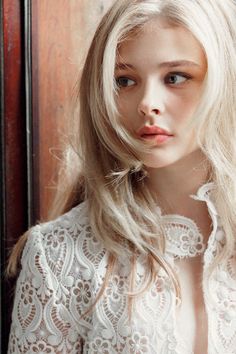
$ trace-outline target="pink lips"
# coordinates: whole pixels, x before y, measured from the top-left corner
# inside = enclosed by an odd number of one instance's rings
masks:
[[[145,126],[138,130],[138,134],[142,139],[154,141],[158,143],[163,143],[172,137],[174,136],[164,129],[161,128],[157,126]]]

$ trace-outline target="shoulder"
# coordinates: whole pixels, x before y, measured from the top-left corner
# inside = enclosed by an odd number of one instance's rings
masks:
[[[28,238],[22,256],[22,267],[26,266],[27,263],[40,265],[40,268],[45,269],[51,273],[55,273],[58,279],[59,273],[68,274],[74,272],[74,267],[82,264],[83,268],[94,268],[95,258],[96,260],[100,253],[100,260],[102,261],[106,253],[106,252],[103,246],[92,234],[89,221],[88,212],[88,203],[85,201],[61,216],[54,220],[36,225],[29,232]]]
[[[88,214],[88,205],[86,201],[85,201],[72,209],[66,213],[53,220],[46,222],[37,224],[37,225],[31,228],[29,232],[28,243],[35,243],[39,242],[43,240],[47,240],[50,245],[50,239],[56,245],[59,241],[67,235],[66,239],[72,238],[76,238],[84,229],[90,229]]]
[[[84,202],[73,208],[71,210],[64,214],[60,216],[54,220],[39,224],[39,225],[35,226],[41,229],[39,230],[44,234],[46,234],[51,231],[57,229],[63,230],[68,232],[75,228],[78,231],[89,227],[88,207],[88,203],[89,202],[85,201]]]

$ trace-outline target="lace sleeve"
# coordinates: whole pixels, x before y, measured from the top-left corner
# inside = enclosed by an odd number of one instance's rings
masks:
[[[12,318],[12,322],[9,341],[8,354],[26,353],[35,354],[33,353],[77,354],[82,353],[82,340],[73,322],[72,317],[66,305],[68,299],[59,296],[61,286],[60,279],[48,264],[45,247],[43,240],[43,236],[40,230],[40,226],[37,226],[32,229],[23,252],[21,263],[22,267],[17,283]]]

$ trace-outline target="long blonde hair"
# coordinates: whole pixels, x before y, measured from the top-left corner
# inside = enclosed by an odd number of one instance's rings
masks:
[[[79,95],[79,109],[75,114],[74,135],[73,142],[65,152],[63,171],[56,198],[50,214],[50,218],[60,215],[84,199],[88,200],[90,224],[94,235],[104,243],[111,256],[111,264],[115,262],[123,250],[124,244],[129,246],[130,256],[135,255],[137,251],[147,255],[150,267],[147,271],[147,284],[151,282],[157,271],[156,265],[163,267],[172,280],[178,297],[180,291],[177,277],[164,258],[165,244],[160,218],[157,212],[157,207],[146,184],[147,178],[145,168],[137,157],[147,146],[139,142],[121,125],[115,101],[117,90],[114,77],[118,46],[131,35],[139,32],[147,21],[161,16],[174,26],[182,26],[191,31],[201,45],[205,53],[208,67],[204,85],[204,91],[198,108],[193,117],[193,123],[196,127],[200,147],[206,156],[211,174],[211,179],[215,184],[215,192],[216,208],[221,216],[226,235],[226,243],[223,251],[216,262],[229,256],[235,242],[236,198],[236,71],[236,6],[234,0],[118,0],[103,18],[96,32],[88,53],[80,82]],[[10,265],[14,264],[15,255]]]

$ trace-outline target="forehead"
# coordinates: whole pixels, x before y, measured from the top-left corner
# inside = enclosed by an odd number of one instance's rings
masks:
[[[205,61],[205,57],[204,52],[199,42],[189,30],[181,26],[173,25],[162,19],[156,19],[148,22],[138,31],[133,35],[129,36],[125,41],[121,43],[118,49],[118,55],[117,59],[123,61],[143,61],[143,64],[153,58],[157,59],[158,61],[175,60],[191,60],[200,63]]]

